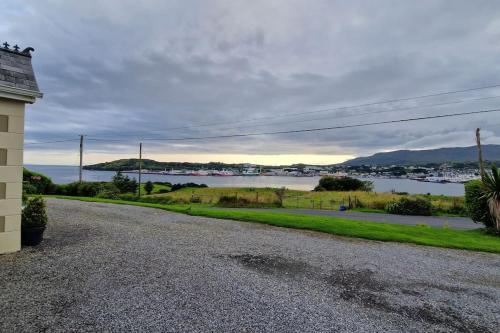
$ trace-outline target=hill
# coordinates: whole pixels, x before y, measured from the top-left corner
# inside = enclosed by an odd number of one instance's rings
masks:
[[[202,163],[174,162],[160,162],[149,159],[142,159],[142,168],[145,169],[162,171],[160,170],[183,169],[192,169],[196,170],[201,169],[210,169],[221,170],[227,168],[234,168],[238,169],[244,167],[244,164],[228,164],[216,162]],[[126,171],[139,169],[139,159],[122,159],[113,161],[84,166],[84,169],[88,170],[111,171]]]
[[[420,165],[431,164],[454,163],[476,162],[478,157],[477,146],[464,147],[444,148],[425,150],[401,150],[389,152],[377,153],[371,156],[354,158],[341,164],[348,166],[371,165]],[[500,145],[483,145],[483,156],[486,161],[500,161]]]

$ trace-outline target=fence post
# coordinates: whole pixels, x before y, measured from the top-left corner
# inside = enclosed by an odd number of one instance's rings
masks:
[[[299,208],[299,196],[297,193],[296,200],[296,208]]]
[[[314,206],[314,200],[312,200],[312,209],[316,208]]]
[[[319,203],[319,208],[321,211],[322,207],[322,200],[320,200]]]
[[[259,194],[260,193],[256,192],[256,202],[258,205],[259,201]]]

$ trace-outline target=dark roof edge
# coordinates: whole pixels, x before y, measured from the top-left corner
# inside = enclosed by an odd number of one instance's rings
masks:
[[[0,47],[0,50],[10,53],[27,57],[31,58],[32,57],[30,52],[34,52],[34,48],[30,47],[28,47],[21,51],[12,50],[8,48],[4,47]]]
[[[44,94],[38,91],[30,90],[3,85],[0,84],[0,98],[4,98],[18,100],[30,103],[34,103],[37,98],[42,98]]]

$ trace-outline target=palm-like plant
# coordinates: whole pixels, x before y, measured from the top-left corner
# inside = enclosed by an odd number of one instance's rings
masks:
[[[494,219],[496,231],[500,233],[500,173],[498,168],[494,164],[491,168],[491,173],[486,172],[483,176],[482,180],[484,188],[484,197],[488,199],[488,204],[491,216]]]

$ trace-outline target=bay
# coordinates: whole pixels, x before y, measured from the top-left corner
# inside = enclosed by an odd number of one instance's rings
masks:
[[[271,187],[275,188],[282,187],[299,190],[312,190],[318,183],[320,177],[294,177],[272,176],[232,176],[226,177],[204,176],[179,176],[148,174],[143,174],[142,181],[158,181],[174,183],[191,183],[206,184],[210,187],[253,187],[258,188],[267,187]],[[371,180],[374,184],[374,190],[377,192],[388,192],[392,191],[403,192],[407,192],[413,194],[426,194],[460,196],[464,195],[464,184],[449,183],[445,184],[422,182],[406,179],[370,178],[363,178],[363,180]],[[25,165],[29,169],[41,173],[51,178],[55,183],[62,184],[73,182],[78,180],[78,166],[32,165]],[[99,171],[83,170],[83,179],[86,181],[110,181],[117,172],[107,171]],[[126,174],[132,178],[137,178],[137,174]]]

